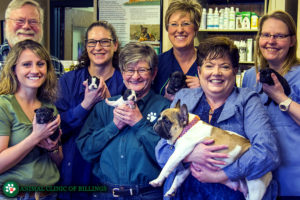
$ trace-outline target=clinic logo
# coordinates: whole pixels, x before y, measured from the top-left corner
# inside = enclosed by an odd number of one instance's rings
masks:
[[[19,186],[16,182],[12,181],[9,181],[5,182],[2,189],[3,189],[3,194],[8,197],[14,197],[18,195],[19,191]]]

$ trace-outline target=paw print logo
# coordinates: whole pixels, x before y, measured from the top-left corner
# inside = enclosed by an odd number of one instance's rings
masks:
[[[15,197],[19,192],[19,187],[17,183],[13,181],[7,181],[3,186],[3,194],[7,196],[8,197]]]
[[[148,120],[151,122],[155,121],[157,118],[157,114],[152,112],[150,112],[149,114],[148,112],[147,119]]]

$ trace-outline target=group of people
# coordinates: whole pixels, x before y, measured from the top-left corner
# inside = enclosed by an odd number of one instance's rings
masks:
[[[200,42],[196,48],[194,42],[200,23],[202,6],[195,0],[173,0],[168,7],[165,18],[167,32],[173,47],[168,51],[157,56],[153,48],[145,43],[128,43],[120,50],[120,44],[114,27],[106,21],[98,21],[91,24],[86,31],[84,50],[74,70],[63,74],[62,65],[56,58],[52,57],[40,43],[42,38],[43,11],[35,0],[12,0],[5,13],[6,42],[0,47],[0,57],[5,63],[0,79],[0,185],[12,180],[24,186],[46,186],[50,185],[67,186],[106,186],[107,192],[20,192],[14,199],[39,200],[114,199],[134,200],[163,199],[163,194],[170,188],[175,172],[169,176],[162,187],[153,187],[148,183],[157,177],[160,171],[174,151],[174,146],[159,137],[153,128],[162,111],[170,107],[174,107],[178,100],[187,105],[188,111],[199,116],[204,121],[216,127],[235,132],[248,139],[251,144],[249,150],[228,166],[221,168],[215,166],[227,164],[220,160],[229,155],[217,152],[228,147],[224,145],[214,145],[214,140],[207,140],[197,145],[191,154],[184,159],[183,167],[189,167],[192,172],[171,199],[195,199],[199,200],[244,199],[247,192],[241,185],[229,184],[234,181],[256,179],[272,171],[273,177],[263,199],[268,200],[290,196],[300,196],[300,160],[296,154],[300,131],[300,103],[299,60],[296,56],[297,43],[295,22],[287,12],[278,11],[261,16],[256,41],[255,66],[245,72],[242,88],[236,87],[235,80],[239,67],[239,56],[238,49],[228,37],[211,37]],[[276,76],[272,74],[274,86],[259,82],[259,70],[268,68],[278,71],[287,81],[292,91],[288,97]],[[186,82],[188,88],[182,89],[174,95],[167,92],[169,76],[173,71],[180,71],[187,75]],[[114,107],[108,105],[104,99],[118,100],[127,88],[136,92],[136,101]],[[44,106],[52,108],[56,117],[53,121],[43,124],[37,123],[35,110]],[[93,76],[100,78],[98,88],[90,91],[87,79]],[[59,137],[54,140],[48,138],[59,128]],[[269,96],[273,100],[269,105],[263,106]],[[0,191],[0,200],[11,199],[7,197]]]

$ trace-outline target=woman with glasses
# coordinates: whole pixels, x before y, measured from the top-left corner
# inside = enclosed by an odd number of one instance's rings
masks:
[[[300,157],[295,153],[299,150],[300,138],[300,64],[299,60],[296,56],[297,45],[296,30],[296,25],[292,18],[288,13],[281,11],[276,11],[271,14],[263,16],[260,20],[256,43],[257,58],[255,62],[257,67],[246,70],[243,81],[243,87],[248,87],[258,91],[264,90],[260,96],[263,103],[266,103],[268,96],[274,100],[268,105],[264,107],[268,112],[274,126],[278,132],[277,136],[280,146],[282,161],[280,167],[275,171],[274,176],[278,180],[280,196],[300,196]],[[286,79],[291,89],[291,93],[287,96],[284,92],[283,88],[273,72],[271,76],[275,85],[261,84],[259,81],[259,70],[269,68],[276,71]]]
[[[60,91],[60,95],[56,105],[61,115],[62,121],[61,127],[63,132],[62,139],[63,151],[65,152],[63,161],[61,167],[61,176],[60,185],[95,185],[96,179],[92,174],[92,166],[82,158],[76,146],[75,141],[85,120],[95,104],[108,97],[120,94],[125,90],[121,73],[118,67],[118,62],[119,44],[116,32],[112,25],[104,21],[98,21],[91,24],[88,28],[85,37],[85,48],[82,55],[79,59],[79,63],[74,70],[67,73],[62,76],[59,81]],[[89,199],[90,193],[84,192],[78,193],[63,192],[59,194],[60,199]],[[87,79],[93,76],[99,77],[100,81],[97,89],[89,91]]]
[[[166,91],[170,75],[176,71],[180,71],[187,75],[186,83],[189,88],[194,88],[200,86],[199,80],[197,76],[197,62],[196,64],[197,51],[194,45],[194,39],[197,35],[198,30],[200,26],[200,22],[202,9],[201,5],[195,0],[173,0],[170,4],[166,12],[165,20],[166,26],[165,24],[166,31],[167,29],[169,39],[173,46],[174,47],[159,56],[158,74],[154,82],[154,90],[158,93],[164,95],[167,99],[172,100],[174,97],[174,95],[168,94]]]
[[[115,108],[108,105],[103,101],[97,104],[91,112],[84,125],[77,140],[77,145],[84,159],[93,163],[93,172],[99,178],[101,185],[104,185],[108,190],[104,193],[94,193],[93,198],[100,200],[104,199],[107,200],[119,198],[128,200],[133,199],[147,200],[150,199],[157,200],[162,199],[162,188],[153,188],[148,184],[160,173],[160,168],[156,162],[154,149],[160,138],[153,130],[153,126],[159,116],[161,111],[169,107],[169,101],[160,95],[151,90],[151,84],[157,73],[157,68],[158,58],[153,48],[147,44],[139,43],[129,43],[121,50],[119,60],[120,66],[125,85],[127,89],[134,90],[137,96],[137,102],[131,102],[131,105],[124,104]],[[111,97],[111,100],[117,100],[121,96]]]

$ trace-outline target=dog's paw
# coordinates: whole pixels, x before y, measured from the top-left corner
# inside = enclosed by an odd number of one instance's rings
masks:
[[[174,197],[175,195],[176,190],[175,192],[172,188],[167,192],[166,192],[164,196],[167,197]]]
[[[147,121],[148,120],[151,122],[155,121],[157,118],[157,117],[156,113],[150,112],[152,113],[148,113],[147,117]]]
[[[154,187],[158,187],[162,186],[162,181],[161,183],[158,179],[154,179],[156,180],[151,180],[153,181],[149,182],[150,185]]]

